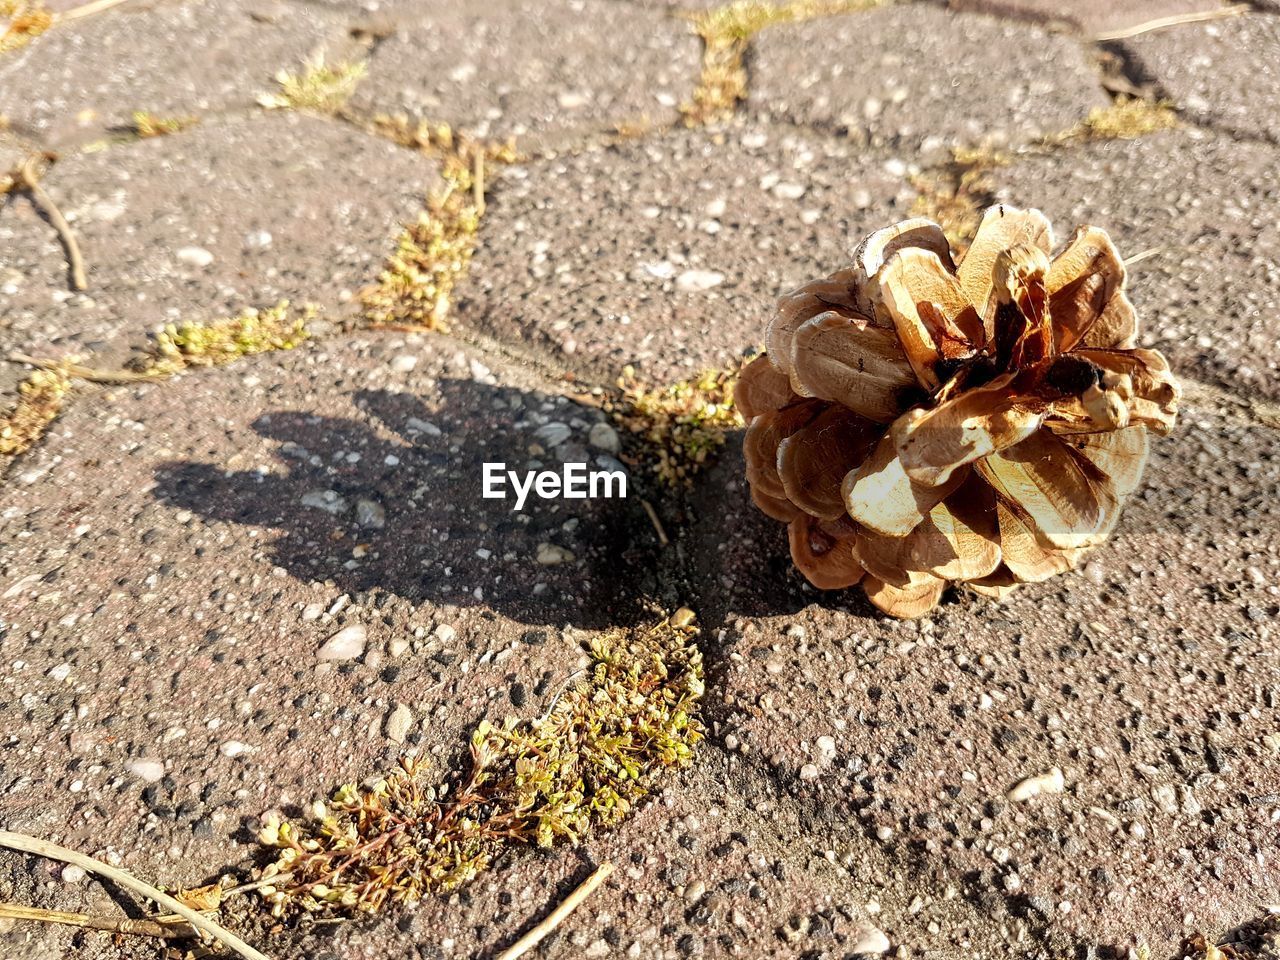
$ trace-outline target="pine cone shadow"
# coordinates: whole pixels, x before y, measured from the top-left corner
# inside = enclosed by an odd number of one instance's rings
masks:
[[[792,561],[787,541],[787,527],[762,513],[751,501],[742,449],[743,429],[729,433],[716,465],[689,495],[693,568],[698,571],[698,608],[703,624],[719,623],[734,617],[768,617],[795,614],[811,604],[837,609],[859,617],[878,618],[883,616],[871,605],[860,588],[824,592],[811,587]]]
[[[540,499],[532,492],[522,511],[513,511],[515,500],[482,498],[482,464],[503,461],[509,470],[560,470],[561,463],[582,462],[601,470],[600,451],[587,447],[589,425],[604,418],[598,411],[546,394],[464,380],[439,380],[439,403],[428,404],[414,395],[371,389],[354,393],[357,418],[338,418],[285,409],[260,416],[252,425],[257,434],[278,443],[272,452],[283,471],[247,470],[228,473],[212,462],[170,462],[157,467],[155,497],[176,509],[186,509],[211,521],[275,531],[265,537],[272,562],[303,582],[330,581],[348,594],[382,588],[415,603],[486,608],[528,625],[602,628],[634,621],[658,592],[654,535],[633,490],[627,499]],[[576,424],[569,439],[542,454],[537,452],[536,423],[528,415],[557,401],[549,419]]]

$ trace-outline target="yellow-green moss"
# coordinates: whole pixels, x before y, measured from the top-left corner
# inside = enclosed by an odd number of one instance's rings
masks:
[[[917,193],[911,214],[932,219],[941,226],[955,249],[963,253],[975,234],[984,209],[995,201],[993,171],[1013,161],[1013,155],[984,147],[953,149],[950,162],[910,178]],[[1035,155],[1073,144],[1118,139],[1134,139],[1177,126],[1177,116],[1169,104],[1130,98],[1119,98],[1108,106],[1093,109],[1086,118],[1062,131],[1045,136],[1020,151],[1024,155]]]
[[[293,910],[349,913],[378,911],[388,904],[411,903],[432,892],[453,890],[487,869],[506,848],[519,845],[547,847],[560,840],[576,844],[595,828],[615,826],[647,795],[661,771],[686,765],[703,734],[696,713],[705,686],[692,613],[683,609],[653,628],[611,631],[589,642],[592,667],[537,719],[481,723],[471,735],[468,769],[446,775],[438,785],[429,784],[424,767],[406,758],[398,771],[365,790],[351,784],[341,787],[327,804],[316,804],[311,822],[285,822],[269,817],[258,837],[277,858],[264,870],[263,879],[279,878],[259,891],[277,915]]]
[[[432,191],[416,222],[405,227],[397,238],[396,247],[375,284],[361,295],[364,319],[372,325],[412,326],[441,331],[446,330],[452,292],[469,267],[484,206],[485,167],[515,162],[519,158],[513,142],[489,143],[458,136],[447,124],[411,123],[407,118],[378,117],[373,124],[377,133],[440,158],[442,186]]]
[[[0,22],[5,28],[0,34],[0,54],[17,49],[29,43],[31,39],[46,31],[53,24],[53,15],[46,9],[42,0],[0,0]]]
[[[13,457],[24,452],[37,442],[60,412],[66,395],[71,385],[71,379],[61,367],[37,370],[19,385],[17,401],[10,412],[0,419],[0,456]]]
[[[135,111],[132,116],[132,126],[135,133],[139,138],[152,138],[177,133],[198,123],[200,118],[194,116],[174,117],[161,117],[146,111]]]
[[[636,379],[634,370],[628,365],[618,383],[622,394],[607,406],[625,433],[639,443],[638,456],[661,483],[667,486],[689,485],[695,475],[711,462],[724,443],[728,431],[744,424],[733,403],[733,391],[742,370],[739,364],[728,369],[703,371],[698,377],[655,389],[647,387]]]
[[[747,95],[747,78],[744,59],[751,38],[762,29],[774,24],[800,21],[822,16],[854,12],[884,5],[892,0],[792,0],[782,3],[772,3],[761,0],[737,0],[724,6],[690,15],[695,31],[703,42],[703,57],[700,78],[689,100],[680,107],[684,123],[692,127],[720,121],[729,118]]]
[[[344,62],[330,66],[321,57],[304,62],[301,71],[280,70],[274,78],[281,89],[277,92],[259,94],[258,103],[267,109],[302,109],[325,113],[335,113],[344,106],[367,71],[365,62]]]
[[[307,324],[314,316],[314,310],[308,307],[299,313],[293,312],[286,300],[265,310],[247,309],[236,316],[205,323],[189,321],[167,325],[154,335],[144,356],[132,365],[135,370],[150,375],[169,375],[193,366],[209,366],[229,363],[243,356],[295,347],[310,337]]]

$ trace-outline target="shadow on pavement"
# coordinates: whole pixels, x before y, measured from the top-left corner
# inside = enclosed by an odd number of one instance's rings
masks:
[[[353,400],[364,416],[342,420],[287,409],[263,415],[253,422],[255,432],[275,443],[276,467],[227,472],[212,462],[169,462],[156,469],[158,500],[211,520],[276,531],[265,538],[272,562],[302,581],[329,581],[346,592],[386,589],[414,603],[488,608],[525,624],[601,628],[635,621],[647,599],[659,599],[655,537],[629,479],[627,499],[540,499],[531,494],[522,512],[513,511],[515,500],[482,498],[482,463],[505,462],[509,470],[560,470],[563,462],[585,462],[595,471],[601,451],[587,445],[589,426],[603,419],[599,411],[544,394],[464,380],[440,380],[441,402],[429,406],[414,395],[377,390],[358,391]],[[537,436],[539,416],[564,424],[572,434],[553,448],[546,433]]]

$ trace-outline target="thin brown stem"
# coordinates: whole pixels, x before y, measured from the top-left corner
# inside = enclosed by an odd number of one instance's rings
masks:
[[[1111,41],[1130,38],[1144,33],[1177,25],[1208,21],[1240,15],[1252,9],[1248,3],[1241,3],[1227,7],[1221,7],[1198,12],[1168,16],[1147,21],[1122,30],[1095,35],[1093,39],[1097,41]]]
[[[101,370],[63,361],[37,358],[14,352],[7,357],[9,362],[24,364],[47,370],[60,369],[70,376],[91,382],[107,384],[119,384],[139,382],[157,382],[165,378],[159,376],[123,370],[119,371]]]
[[[0,903],[0,918],[52,923],[115,933],[138,935],[162,938],[178,938],[194,936],[194,931],[189,927],[179,927],[154,920],[102,917],[79,913],[49,910],[8,903]]]
[[[614,869],[612,863],[604,862],[557,907],[543,920],[508,948],[498,955],[497,960],[516,960],[532,949],[557,927],[607,879]]]
[[[127,0],[91,0],[93,1],[55,15],[55,23],[60,23],[92,15],[120,4]]]
[[[31,155],[17,171],[17,183],[20,188],[25,189],[58,233],[66,251],[71,275],[71,287],[80,292],[88,287],[82,254],[75,236],[69,224],[54,201],[40,184],[36,166],[41,161],[51,159],[48,153]]]
[[[227,930],[165,893],[125,872],[80,853],[40,839],[8,831],[0,831],[0,846],[72,864],[85,870],[105,877],[161,905],[248,960],[270,960],[266,956]]]

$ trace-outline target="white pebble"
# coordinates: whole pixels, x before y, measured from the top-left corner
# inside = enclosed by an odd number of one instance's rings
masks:
[[[205,267],[213,263],[214,257],[211,252],[201,247],[189,246],[178,250],[176,256],[180,261],[198,267]]]
[[[364,651],[367,635],[366,628],[361,625],[355,625],[344,628],[333,635],[321,646],[317,654],[318,659],[322,661],[355,659],[361,655]]]
[[[126,771],[147,783],[156,783],[164,777],[164,766],[161,761],[152,759],[134,759],[125,764]]]
[[[676,288],[683,292],[700,292],[708,290],[720,285],[725,279],[723,274],[715,271],[689,270],[682,273],[676,280]]]
[[[1007,792],[1007,798],[1012,802],[1022,802],[1043,794],[1061,794],[1065,789],[1065,781],[1061,769],[1055,767],[1050,772],[1029,777],[1020,782]]]

